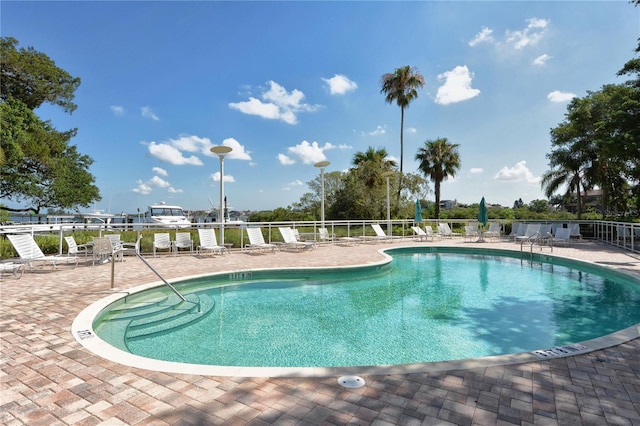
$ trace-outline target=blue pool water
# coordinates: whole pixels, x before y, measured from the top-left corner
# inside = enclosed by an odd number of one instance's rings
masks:
[[[388,265],[341,272],[336,270],[248,271],[192,280],[175,284],[188,298],[188,303],[177,304],[177,298],[163,287],[128,297],[127,303],[117,303],[101,314],[94,327],[97,334],[112,345],[144,357],[186,363],[233,366],[327,367],[417,363],[472,358],[537,350],[578,342],[606,335],[640,322],[640,288],[637,283],[619,274],[555,259],[555,263],[523,262],[518,258],[488,255],[416,252],[401,249],[387,252],[394,260]]]

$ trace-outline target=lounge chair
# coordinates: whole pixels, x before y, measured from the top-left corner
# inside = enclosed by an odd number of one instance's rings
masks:
[[[417,241],[428,241],[429,236],[427,234],[423,229],[418,226],[412,226],[411,228],[415,234],[413,238]],[[433,236],[431,239],[433,240]]]
[[[383,241],[387,240],[400,239],[403,237],[399,236],[387,235],[382,228],[380,224],[371,224],[372,229],[373,229],[376,234],[375,238],[374,239]]]
[[[514,241],[516,237],[524,235],[524,233],[526,229],[526,224],[524,224],[517,222],[513,222],[512,225],[511,232],[508,236],[509,239],[514,239]]]
[[[0,278],[4,273],[11,272],[16,279],[21,278],[24,272],[24,263],[6,262],[2,262],[0,265]]]
[[[328,229],[326,228],[319,228],[318,231],[319,236],[319,240],[322,242],[334,241],[335,239],[335,235],[329,233]]]
[[[541,224],[537,223],[532,224],[527,224],[525,229],[523,235],[519,235],[515,237],[515,241],[520,243],[528,241],[537,238],[539,234]]]
[[[283,238],[284,242],[283,247],[286,247],[296,249],[315,249],[315,243],[311,242],[307,242],[299,241],[296,237],[293,229],[289,227],[279,227],[278,229]]]
[[[78,245],[75,240],[73,236],[64,237],[66,242],[68,246],[68,256],[77,256],[84,253],[85,261],[88,260],[88,255],[92,254],[93,244],[91,243]]]
[[[572,223],[569,225],[569,229],[571,230],[570,236],[571,234],[571,237],[577,237],[578,239],[582,239],[582,235],[580,231],[580,224],[578,223]]]
[[[428,237],[432,239],[432,241],[436,238],[441,238],[441,236],[439,234],[439,233],[434,232],[433,228],[429,225],[426,225],[424,229]]]
[[[203,251],[209,251],[212,253],[218,252],[222,256],[224,252],[224,246],[218,245],[215,230],[211,228],[205,228],[203,229],[198,229],[199,238],[200,242],[196,249],[196,253],[199,253]]]
[[[556,231],[555,235],[552,236],[551,241],[552,241],[554,245],[562,244],[566,246],[570,243],[571,239],[571,229],[569,228],[557,228]]]
[[[460,236],[460,233],[454,232],[453,232],[448,224],[449,223],[439,223],[438,226],[438,232],[442,237],[446,237],[448,238],[456,236]]]
[[[62,256],[54,255],[46,256],[42,251],[30,234],[16,234],[14,235],[7,235],[7,237],[15,249],[22,262],[27,264],[29,269],[33,269],[33,263],[38,262],[42,262],[43,269],[48,264],[52,265],[52,269],[56,268],[57,264],[63,262],[67,263],[74,262],[74,267],[77,266],[78,260],[78,256]]]
[[[194,246],[193,241],[189,232],[176,232],[176,238],[174,244],[174,248],[177,253],[181,249],[189,249],[190,254],[194,252]]]
[[[466,225],[468,226],[464,226],[464,237],[465,241],[472,241],[476,240],[479,236],[477,228],[477,225],[475,228],[470,225]]]
[[[169,250],[170,253],[173,253],[174,249],[173,248],[173,244],[170,239],[170,233],[154,233],[153,252],[154,259],[158,250]]]
[[[244,249],[249,250],[258,250],[273,251],[278,247],[274,244],[266,243],[260,227],[247,227],[246,229],[247,233],[250,243],[245,245]]]
[[[498,222],[490,222],[488,230],[483,232],[483,236],[487,238],[497,240],[499,239],[501,234],[500,225]]]

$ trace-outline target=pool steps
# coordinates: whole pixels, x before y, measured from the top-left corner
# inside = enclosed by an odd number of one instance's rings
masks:
[[[155,300],[131,303],[124,303],[121,308],[112,309],[109,313],[114,314],[129,313],[124,317],[114,317],[110,315],[101,318],[100,335],[111,344],[123,350],[128,351],[127,342],[142,339],[177,330],[201,320],[214,311],[215,303],[214,299],[205,295],[190,294],[186,296],[187,302],[176,303],[174,298],[165,294]]]
[[[201,320],[213,311],[215,304],[214,298],[204,295],[191,294],[186,296],[187,301],[177,305],[171,310],[162,309],[131,321],[126,329],[125,340],[130,341],[142,339],[150,337],[179,329],[192,324]]]

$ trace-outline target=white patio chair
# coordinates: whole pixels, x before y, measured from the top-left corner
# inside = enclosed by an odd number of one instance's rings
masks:
[[[218,245],[215,230],[211,228],[200,228],[198,230],[199,238],[200,242],[196,249],[196,253],[200,253],[204,251],[209,251],[212,253],[218,252],[221,255],[223,255],[225,247]]]
[[[261,250],[269,251],[273,251],[278,247],[274,244],[266,243],[260,227],[247,227],[246,229],[249,240],[249,244],[245,245],[244,249],[249,250],[256,250],[263,251]]]
[[[176,236],[174,246],[176,253],[180,251],[180,249],[189,249],[189,253],[193,253],[194,248],[194,244],[191,238],[191,234],[188,232],[176,232]]]
[[[76,239],[72,236],[63,237],[68,246],[68,256],[77,256],[84,253],[85,261],[89,260],[88,259],[88,255],[92,254],[93,244],[91,243],[84,244],[78,245],[75,240]]]
[[[279,227],[278,229],[283,238],[284,243],[283,247],[287,248],[300,249],[311,249],[315,248],[315,243],[311,242],[304,242],[300,241],[296,238],[295,233],[293,229],[289,227]]]
[[[158,250],[167,250],[171,253],[173,253],[173,244],[170,239],[170,233],[154,233],[153,252],[154,259]]]

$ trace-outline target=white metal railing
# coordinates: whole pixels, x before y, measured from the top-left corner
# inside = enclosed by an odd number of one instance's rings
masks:
[[[593,239],[636,253],[640,253],[640,223],[593,220],[562,220],[558,221],[544,220],[490,220],[500,223],[504,235],[505,225],[513,222],[530,223],[560,224],[574,228],[572,237],[576,239],[586,238]],[[133,231],[165,231],[177,229],[165,227],[161,228],[156,224],[146,223],[90,224],[40,224],[29,223],[20,225],[0,225],[0,234],[20,233],[24,232],[34,234],[51,234],[59,236],[59,253],[62,254],[64,249],[63,236],[70,233],[88,230],[97,232],[99,237],[104,232]],[[330,235],[357,237],[373,235],[371,224],[380,224],[388,235],[413,236],[411,228],[415,223],[412,218],[400,220],[326,220],[324,224]],[[304,237],[321,242],[319,230],[322,224],[318,221],[283,221],[281,222],[230,222],[224,224],[224,229],[240,231],[240,246],[244,245],[245,236],[243,230],[247,227],[262,227],[265,231],[268,242],[280,239],[276,227],[287,226],[300,229]],[[460,229],[471,222],[477,222],[473,219],[424,219],[421,226],[428,225],[434,227],[439,223],[447,223],[452,228]],[[218,230],[221,223],[194,223],[191,229],[206,227]],[[181,228],[178,230],[186,230],[189,228]]]

